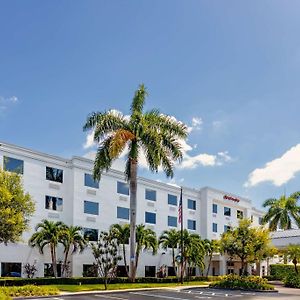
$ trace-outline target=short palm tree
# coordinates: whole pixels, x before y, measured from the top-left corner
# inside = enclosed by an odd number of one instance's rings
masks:
[[[126,250],[125,245],[128,244],[130,235],[130,228],[129,224],[119,225],[121,224],[113,224],[110,229],[112,233],[112,234],[116,239],[118,244],[123,246],[122,247],[123,257],[124,264],[126,271],[127,276],[129,277],[127,261],[126,254]]]
[[[298,271],[297,265],[300,261],[300,245],[290,244],[287,249],[287,255],[290,260],[291,260],[294,265],[295,271],[298,275],[299,272]]]
[[[300,229],[300,206],[298,205],[298,201],[300,197],[300,192],[296,192],[287,197],[284,195],[278,199],[274,198],[268,199],[263,203],[263,207],[268,207],[268,211],[263,219],[263,223],[269,223],[269,228],[272,232],[280,228],[286,230],[292,228],[292,222],[294,221]]]
[[[176,260],[175,249],[179,248],[178,247],[180,237],[180,233],[178,230],[174,229],[169,229],[171,230],[166,230],[163,232],[159,238],[159,243],[162,247],[164,249],[171,248],[172,250],[172,266],[174,270],[174,273],[177,274],[176,269]]]
[[[56,252],[58,244],[61,242],[62,232],[65,225],[61,222],[55,222],[46,220],[42,220],[42,222],[36,225],[36,231],[31,237],[28,244],[32,247],[37,247],[42,254],[45,246],[49,245],[50,249],[52,264],[54,276],[57,277],[57,261]]]
[[[82,234],[82,228],[79,226],[70,226],[64,225],[63,228],[61,238],[61,243],[63,244],[64,248],[64,259],[62,273],[63,276],[67,276],[67,268],[69,256],[69,253],[74,254],[79,251],[81,254],[87,245],[87,241]]]
[[[86,123],[83,128],[85,130],[94,130],[94,140],[99,143],[94,165],[94,179],[100,180],[101,175],[104,171],[108,171],[111,166],[113,161],[119,157],[126,150],[128,150],[125,172],[125,175],[130,185],[130,270],[131,280],[134,281],[136,272],[134,263],[136,242],[135,240],[136,234],[137,179],[138,165],[141,152],[144,153],[150,170],[153,172],[158,172],[160,166],[168,177],[172,177],[174,170],[174,162],[182,160],[182,147],[179,139],[186,139],[188,131],[186,125],[169,116],[161,114],[156,108],[147,112],[143,112],[147,93],[144,85],[140,85],[133,98],[130,109],[130,117],[128,118],[121,113],[112,110],[103,112],[94,112],[88,116]]]

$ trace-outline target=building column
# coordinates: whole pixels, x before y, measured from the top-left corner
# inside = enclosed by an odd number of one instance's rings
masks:
[[[220,274],[218,275],[225,275],[227,274],[227,270],[226,259],[224,256],[221,256],[219,262],[219,272]]]

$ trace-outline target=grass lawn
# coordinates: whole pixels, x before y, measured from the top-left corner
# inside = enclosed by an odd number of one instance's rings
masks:
[[[135,288],[145,288],[166,287],[171,287],[182,286],[180,283],[123,283],[121,284],[112,284],[108,285],[108,290],[130,289]],[[104,290],[104,285],[102,284],[86,284],[82,285],[49,285],[49,287],[55,287],[64,292],[78,292],[89,291]],[[183,286],[199,285],[205,285],[209,283],[202,281],[194,281],[192,282],[184,282]]]

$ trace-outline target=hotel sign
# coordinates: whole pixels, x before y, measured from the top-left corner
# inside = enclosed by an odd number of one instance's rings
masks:
[[[223,198],[224,199],[236,202],[238,202],[236,203],[240,202],[240,199],[230,196],[226,195],[224,195]]]

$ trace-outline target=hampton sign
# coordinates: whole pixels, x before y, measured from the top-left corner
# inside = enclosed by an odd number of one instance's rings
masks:
[[[233,201],[238,203],[239,201],[240,203],[240,199],[230,196],[226,195],[225,196],[224,194],[223,199]]]

